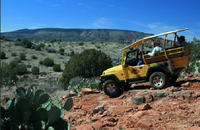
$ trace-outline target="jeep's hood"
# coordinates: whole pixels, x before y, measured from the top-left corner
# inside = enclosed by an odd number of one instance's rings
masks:
[[[112,74],[117,72],[122,71],[122,65],[117,65],[119,66],[115,66],[104,71],[103,74],[103,75]]]

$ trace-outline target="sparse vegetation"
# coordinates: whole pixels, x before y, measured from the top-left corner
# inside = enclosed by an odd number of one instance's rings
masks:
[[[35,45],[34,48],[36,50],[41,51],[41,49],[45,47],[45,45],[41,43],[39,45]]]
[[[27,66],[26,64],[27,68],[31,68],[33,66],[29,64]]]
[[[32,67],[31,71],[33,75],[38,75],[39,73],[39,68],[35,66],[33,67]]]
[[[18,55],[17,54],[16,52],[12,52],[11,55],[12,56],[14,57]]]
[[[22,63],[23,64],[19,64],[14,68],[18,76],[19,75],[23,75],[27,73],[28,72],[27,69],[26,65]]]
[[[12,84],[18,80],[16,70],[15,72],[15,67],[16,67],[13,63],[13,66],[10,62],[10,64],[6,63],[2,63],[1,67],[0,68],[1,72],[2,82],[4,84]]]
[[[19,38],[17,38],[16,41],[23,41]]]
[[[192,42],[189,43],[192,45],[192,58],[190,63],[189,64],[183,71],[184,74],[191,74],[195,72],[200,72],[200,66],[199,68],[200,58],[200,40],[199,40],[196,38],[194,38]]]
[[[65,50],[62,48],[60,48],[59,51],[60,54],[63,55],[64,55]]]
[[[79,54],[76,54],[70,58],[70,60],[66,63],[64,71],[60,80],[61,83],[65,85],[67,85],[69,84],[69,80],[74,77],[78,76],[82,76],[86,78],[100,75],[102,72],[104,70],[112,66],[112,62],[110,57],[109,57],[104,53],[100,51],[98,51],[94,49],[88,49],[90,50],[86,50]]]
[[[11,62],[12,63],[16,63],[14,64],[18,63],[21,63],[21,59],[18,57],[14,58]]]
[[[0,54],[0,59],[6,59],[6,55],[5,52],[1,51]]]
[[[27,73],[27,68],[25,64],[20,64],[17,58],[15,59],[8,64],[9,63],[2,63],[1,69],[1,73],[3,84],[11,84],[17,81],[18,80],[17,75],[22,75]]]
[[[25,48],[31,48],[33,44],[30,40],[26,39],[22,39],[24,40],[22,41],[24,45]]]
[[[79,46],[83,46],[84,44],[85,43],[81,42],[80,41]]]
[[[54,60],[50,58],[46,57],[48,58],[46,58],[42,61],[42,65],[44,65],[48,67],[55,65],[54,64]]]
[[[34,55],[32,55],[31,57],[32,59],[36,59],[38,58]]]
[[[22,60],[26,60],[26,57],[25,53],[20,53],[20,59]]]
[[[57,51],[53,48],[49,48],[47,49],[48,53],[56,53]]]
[[[56,72],[60,72],[61,71],[61,67],[60,64],[54,64],[53,66],[53,70]]]

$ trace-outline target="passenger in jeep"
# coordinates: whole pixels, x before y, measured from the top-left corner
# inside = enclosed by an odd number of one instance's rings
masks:
[[[160,42],[156,41],[154,43],[154,50],[153,48],[152,52],[148,53],[148,55],[153,56],[155,55],[155,53],[163,50],[162,45],[161,47]]]
[[[178,43],[177,41],[176,46],[185,46],[189,44],[185,41],[185,37],[183,36],[178,37],[177,35],[177,37]]]

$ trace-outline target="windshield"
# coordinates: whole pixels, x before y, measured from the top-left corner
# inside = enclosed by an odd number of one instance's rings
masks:
[[[137,61],[138,57],[137,56],[137,49],[133,50],[132,50],[128,52],[127,53],[126,60],[126,64],[134,66],[136,61]]]

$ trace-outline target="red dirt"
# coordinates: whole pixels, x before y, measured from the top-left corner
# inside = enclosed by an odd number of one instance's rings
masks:
[[[132,89],[123,93],[124,94],[117,98],[110,98],[103,93],[85,95],[81,95],[73,97],[74,105],[70,112],[66,112],[64,118],[65,120],[69,121],[71,125],[71,129],[84,130],[89,130],[106,129],[110,130],[123,129],[127,130],[128,129],[132,130],[133,129],[155,129],[160,130],[173,129],[200,130],[200,76],[189,77],[181,78],[172,86],[161,90],[156,90],[150,89],[148,83],[140,84],[135,85]],[[133,98],[138,96],[144,96],[145,100],[145,103],[138,105],[135,104]],[[151,95],[152,100],[147,100],[149,99],[149,95]],[[163,97],[158,95],[164,93]]]

